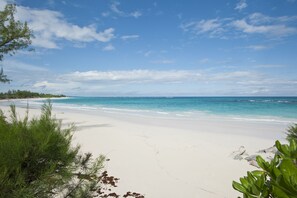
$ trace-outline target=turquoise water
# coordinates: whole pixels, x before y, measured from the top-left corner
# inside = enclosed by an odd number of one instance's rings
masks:
[[[220,115],[243,116],[271,117],[290,118],[297,119],[297,97],[72,97],[65,99],[59,99],[53,100],[53,104],[64,105],[73,105],[78,108],[80,107],[84,108],[89,107],[95,109],[107,109],[128,110],[151,111],[167,113],[197,112],[201,112],[209,114]]]

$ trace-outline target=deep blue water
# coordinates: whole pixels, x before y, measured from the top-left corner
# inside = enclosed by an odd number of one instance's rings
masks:
[[[250,116],[269,116],[287,118],[297,118],[297,97],[73,97],[65,99],[59,99],[53,100],[54,104],[74,105],[78,107],[110,108],[115,109],[145,110],[160,112],[201,112],[218,115],[227,115]]]

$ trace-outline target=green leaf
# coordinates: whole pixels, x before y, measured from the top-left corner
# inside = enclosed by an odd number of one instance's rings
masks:
[[[265,175],[265,172],[260,170],[254,170],[256,171],[252,171],[252,174],[257,177],[261,177],[261,176]]]
[[[257,156],[256,159],[257,162],[260,167],[264,170],[268,172],[270,171],[269,163],[265,162],[265,161],[261,156]]]
[[[289,157],[290,157],[289,146],[284,144],[283,146],[278,140],[275,142],[276,147],[284,156]]]
[[[293,151],[297,150],[297,144],[295,140],[291,140],[290,143],[290,150]]]
[[[243,193],[247,193],[246,188],[242,185],[239,183],[235,181],[233,181],[232,184],[233,188],[238,191]]]
[[[289,197],[283,190],[276,186],[273,186],[272,189],[273,192],[272,192],[275,197],[280,198],[291,198],[293,197]]]
[[[243,187],[245,187],[247,190],[250,186],[250,183],[244,178],[240,178],[240,181]]]

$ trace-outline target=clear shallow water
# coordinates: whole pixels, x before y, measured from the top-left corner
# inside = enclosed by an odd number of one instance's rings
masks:
[[[204,113],[214,115],[235,116],[252,118],[257,117],[267,118],[272,117],[297,119],[297,97],[73,97],[65,99],[57,99],[53,100],[53,104],[71,106],[77,108],[94,110],[98,109],[111,110],[115,110],[151,112],[156,112],[160,114],[165,114],[174,113],[181,116],[196,112]]]

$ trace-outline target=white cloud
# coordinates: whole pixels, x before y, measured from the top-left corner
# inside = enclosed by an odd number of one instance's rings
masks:
[[[211,19],[207,20],[194,21],[184,24],[182,24],[181,28],[185,31],[189,31],[194,33],[197,34],[202,34],[206,33],[210,35],[217,35],[223,31],[221,22],[217,19]]]
[[[232,81],[236,79],[238,79],[242,80],[248,78],[253,78],[257,77],[257,74],[253,73],[254,72],[244,71],[236,71],[232,72],[225,72],[219,73],[212,75],[210,79],[213,80],[226,80],[230,81],[230,80]]]
[[[259,34],[263,34],[267,36],[273,36],[278,37],[289,36],[289,35],[297,33],[297,29],[294,27],[289,27],[284,24],[268,25],[256,25],[250,24],[243,19],[241,20],[239,20],[233,21],[232,25],[237,29],[242,31],[245,33],[251,34],[255,33]]]
[[[268,94],[280,95],[297,94],[296,89],[297,79],[285,77],[286,79],[277,76],[273,77],[256,71],[242,70],[235,70],[227,72],[208,70],[145,70],[141,69],[129,70],[97,71],[99,70],[87,71],[79,71],[58,75],[48,71],[44,71],[32,68],[25,70],[14,69],[10,71],[6,70],[9,77],[13,75],[14,79],[7,89],[31,89],[34,91],[54,93],[61,93],[69,95],[123,95],[150,95],[154,96],[159,95],[171,95],[169,94],[179,95],[249,95],[265,93]],[[260,65],[253,67],[279,67],[276,65]]]
[[[34,89],[41,92],[58,93],[64,93],[62,94],[68,93],[66,94],[70,93],[71,94],[77,92],[82,92],[82,91],[87,89],[88,87],[89,86],[85,86],[80,83],[71,81],[60,81],[58,80],[53,82],[45,81],[38,81],[32,84],[31,86],[32,88],[30,89]],[[98,89],[98,86],[93,86],[91,89],[95,87]]]
[[[34,85],[37,87],[41,87],[54,90],[64,88],[68,91],[71,90],[75,93],[92,93],[112,95],[140,94],[159,95],[165,95],[169,93],[169,89],[176,95],[186,93],[192,94],[199,93],[207,95],[224,95],[229,94],[234,95],[243,95],[267,93],[268,94],[275,94],[278,89],[284,86],[287,93],[293,93],[294,88],[293,84],[296,85],[296,81],[288,79],[284,80],[280,78],[270,78],[267,76],[257,72],[240,70],[227,72],[219,72],[215,73],[207,71],[183,70],[131,70],[109,71],[95,71],[78,71],[62,75],[51,82],[46,81],[46,82],[41,81]],[[142,90],[144,85],[149,89]]]
[[[120,71],[91,71],[81,72],[77,71],[72,73],[66,74],[61,76],[62,79],[70,79],[74,81],[119,81],[134,82],[139,81],[137,82],[148,81],[156,81],[169,82],[174,81],[195,79],[199,79],[201,75],[199,72],[183,70],[172,70],[168,71],[150,70],[124,70]]]
[[[130,16],[135,17],[133,18],[137,18],[143,15],[142,14],[140,11],[135,11],[131,13],[130,12]]]
[[[67,40],[73,42],[91,42],[95,41],[102,42],[107,42],[111,40],[114,36],[114,28],[109,28],[104,30],[100,32],[97,31],[94,25],[84,26],[80,26],[67,22],[63,15],[59,12],[50,10],[31,9],[31,8],[21,6],[17,6],[16,18],[23,21],[27,21],[29,26],[33,31],[35,38],[32,39],[33,43],[31,43],[35,46],[46,48],[59,48],[59,45],[57,44],[58,40]]]
[[[113,2],[110,6],[110,10],[117,15],[123,17],[131,17],[138,18],[143,15],[142,14],[140,11],[135,11],[128,13],[130,12],[125,12],[119,9],[120,3],[118,2]],[[106,11],[105,13],[107,13]]]
[[[105,81],[112,82],[169,82],[184,81],[182,82],[191,81],[203,81],[205,80],[214,82],[221,81],[228,81],[234,83],[234,81],[242,81],[254,79],[259,79],[263,76],[257,73],[249,71],[238,71],[224,72],[212,73],[204,71],[186,70],[129,70],[107,71],[100,71],[95,70],[91,71],[87,71],[83,72],[78,71],[62,75],[59,78],[63,80],[69,80],[77,82]]]
[[[113,12],[118,14],[121,15],[125,15],[125,13],[123,11],[119,10],[118,6],[121,4],[118,2],[113,2],[110,7],[110,8]]]
[[[138,39],[139,37],[139,35],[125,35],[120,38],[123,40],[127,40],[134,39]]]
[[[111,44],[109,44],[102,49],[104,51],[111,51],[115,50],[115,47]]]
[[[106,17],[110,16],[110,12],[103,12],[100,14],[104,17]]]
[[[251,24],[256,25],[267,23],[266,24],[286,23],[290,22],[295,21],[297,20],[297,16],[288,16],[272,17],[265,15],[261,13],[253,13],[248,16],[247,19]]]
[[[34,89],[35,88],[52,88],[59,87],[59,83],[50,83],[47,81],[40,81],[33,84]]]
[[[291,35],[297,33],[297,29],[296,27],[290,26],[290,22],[295,21],[297,20],[297,16],[288,16],[272,17],[265,15],[261,13],[254,13],[249,15],[249,16],[245,18],[240,20],[236,20],[231,23],[232,26],[239,30],[249,34],[264,34],[265,36],[272,37],[282,37]]]
[[[246,17],[241,19],[223,18],[209,19],[205,20],[193,21],[186,23],[182,24],[181,27],[185,32],[189,32],[198,35],[206,35],[212,38],[219,38],[223,39],[228,38],[239,38],[243,36],[251,35],[256,34],[262,35],[269,38],[281,38],[289,36],[297,33],[297,28],[293,25],[297,20],[297,16],[287,16],[273,17],[269,16],[259,13],[253,13]]]
[[[239,1],[236,5],[234,9],[237,10],[241,11],[243,9],[247,7],[248,5],[246,2],[246,0],[239,0]]]

